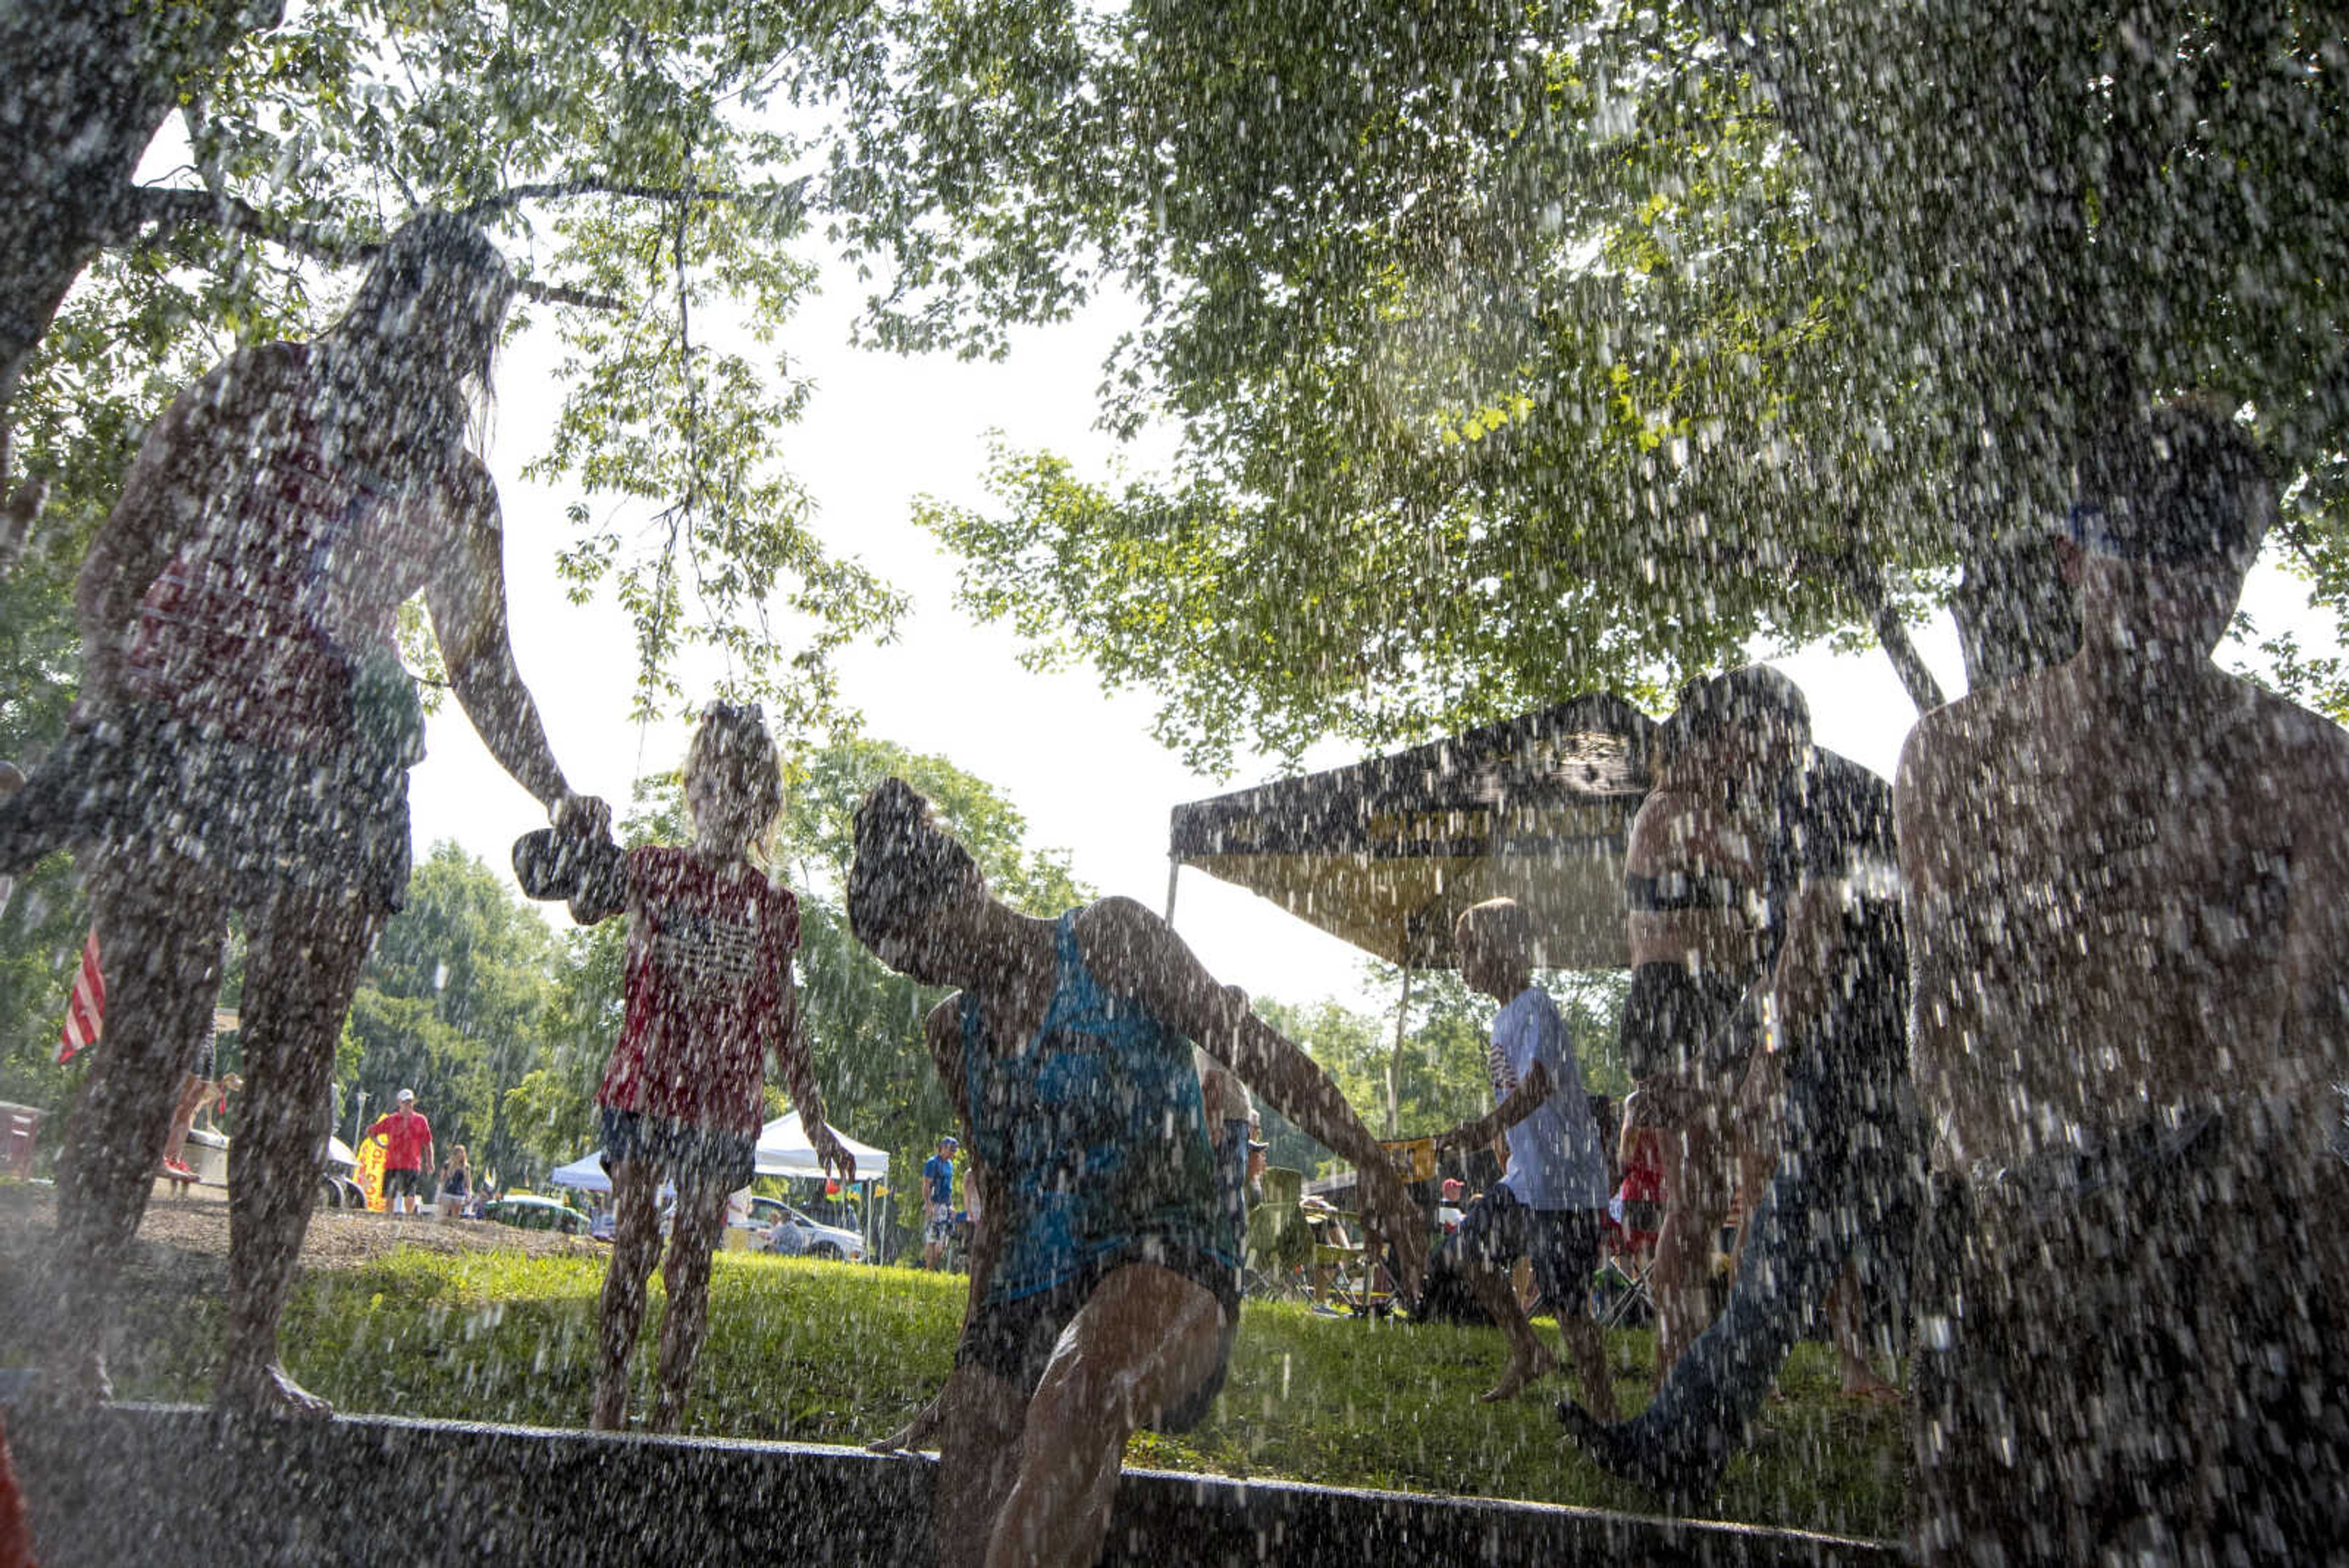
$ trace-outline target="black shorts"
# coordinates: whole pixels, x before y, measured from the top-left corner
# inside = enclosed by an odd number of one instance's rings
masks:
[[[421,1199],[429,1196],[426,1175],[421,1168],[386,1169],[384,1175],[384,1194],[387,1204],[407,1195]]]
[[[1590,1286],[1599,1261],[1599,1211],[1594,1210],[1537,1210],[1527,1207],[1506,1187],[1495,1185],[1470,1208],[1446,1246],[1458,1257],[1474,1257],[1493,1270],[1506,1270],[1519,1256],[1528,1259],[1542,1300],[1560,1317],[1587,1315]]]
[[[1014,1300],[983,1302],[968,1318],[955,1356],[955,1366],[975,1365],[1011,1384],[1025,1397],[1032,1396],[1064,1330],[1104,1277],[1120,1266],[1145,1260],[1130,1251],[1092,1261],[1080,1274],[1038,1293]],[[1224,1385],[1239,1312],[1237,1272],[1205,1252],[1185,1250],[1168,1254],[1162,1264],[1215,1293],[1222,1316],[1217,1361],[1212,1373],[1196,1389],[1145,1423],[1151,1429],[1170,1434],[1185,1432],[1205,1418]]]
[[[1720,971],[1694,971],[1682,962],[1651,961],[1636,966],[1622,1010],[1619,1032],[1619,1051],[1633,1079],[1686,1075],[1707,1065],[1716,1046],[1716,1037],[1733,1017],[1745,992],[1744,983]],[[1713,1063],[1718,1076],[1725,1064]]]
[[[730,1132],[636,1112],[602,1108],[602,1165],[608,1175],[616,1164],[641,1161],[649,1163],[679,1185],[710,1185],[730,1193],[750,1185],[755,1174],[755,1138],[751,1135]]]

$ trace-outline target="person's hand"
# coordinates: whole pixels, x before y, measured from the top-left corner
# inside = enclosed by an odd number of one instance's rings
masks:
[[[807,1129],[812,1147],[822,1168],[833,1170],[844,1183],[856,1180],[854,1158],[841,1142],[828,1124],[819,1120]]]
[[[578,794],[566,790],[550,814],[552,824],[559,834],[574,838],[602,840],[610,837],[611,811],[608,804],[598,797]]]

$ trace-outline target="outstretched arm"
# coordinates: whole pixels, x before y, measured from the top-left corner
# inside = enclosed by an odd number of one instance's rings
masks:
[[[1549,1099],[1554,1086],[1545,1063],[1537,1061],[1513,1091],[1489,1113],[1437,1135],[1433,1140],[1439,1152],[1459,1147],[1472,1148],[1486,1145],[1529,1116]]]
[[[1133,996],[1233,1070],[1287,1118],[1358,1168],[1361,1178],[1366,1216],[1398,1250],[1408,1286],[1415,1286],[1425,1262],[1425,1225],[1405,1190],[1395,1165],[1326,1073],[1303,1051],[1251,1012],[1243,991],[1220,985],[1166,923],[1133,900],[1112,898],[1096,903],[1079,917],[1075,933],[1090,970],[1111,990]]]
[[[549,748],[535,704],[514,665],[509,638],[502,566],[502,535],[493,483],[476,460],[467,458],[443,485],[436,500],[456,541],[426,588],[428,608],[450,676],[452,690],[478,732],[505,770],[547,808],[557,828],[590,838],[608,834],[610,810],[601,800],[574,794]]]

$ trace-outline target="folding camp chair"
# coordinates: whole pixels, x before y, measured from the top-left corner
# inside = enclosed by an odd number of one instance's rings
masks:
[[[1602,1220],[1603,1278],[1612,1290],[1599,1314],[1602,1326],[1627,1326],[1654,1319],[1657,1309],[1651,1283],[1662,1208],[1661,1151],[1656,1133],[1649,1128],[1634,1139],[1630,1158],[1622,1170],[1609,1212]]]
[[[1314,1259],[1314,1234],[1299,1207],[1306,1175],[1288,1168],[1268,1168],[1260,1178],[1261,1200],[1249,1210],[1246,1231],[1244,1288],[1248,1293],[1300,1300],[1308,1293],[1306,1281]]]

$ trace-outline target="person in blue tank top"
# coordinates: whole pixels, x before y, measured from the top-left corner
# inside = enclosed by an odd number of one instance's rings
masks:
[[[970,1299],[953,1375],[928,1409],[877,1448],[908,1449],[936,1434],[942,1458],[933,1501],[939,1563],[946,1565],[1084,1565],[1098,1558],[1126,1439],[1141,1427],[1180,1432],[1204,1417],[1222,1384],[1237,1316],[1240,1235],[1221,1191],[1193,1043],[1360,1171],[1366,1220],[1394,1244],[1407,1290],[1424,1265],[1425,1224],[1393,1166],[1333,1084],[1299,1048],[1252,1015],[1240,991],[1220,986],[1166,924],[1133,900],[1110,898],[1048,920],[1020,914],[991,896],[975,863],[908,785],[888,779],[859,808],[846,903],[854,933],[889,966],[923,983],[960,987],[926,1021],[934,1064],[967,1128],[981,1217],[972,1248]]]

